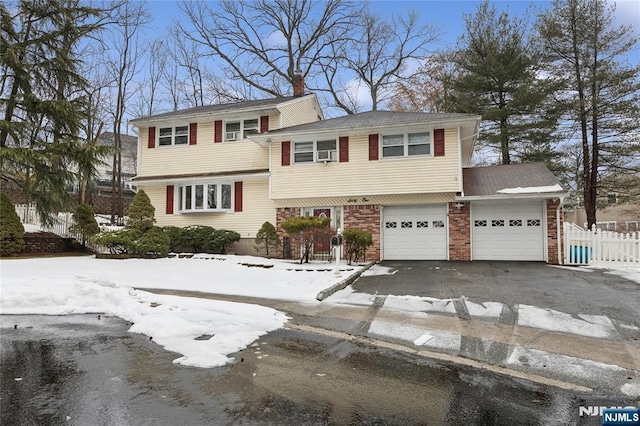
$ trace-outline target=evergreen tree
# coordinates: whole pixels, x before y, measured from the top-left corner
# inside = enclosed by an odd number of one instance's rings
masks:
[[[269,257],[269,248],[272,247],[272,253],[277,245],[280,243],[280,239],[274,226],[274,225],[267,221],[263,223],[260,229],[256,234],[255,243],[258,244],[263,244],[266,251],[266,256]],[[260,249],[259,245],[256,249]]]
[[[509,164],[513,161],[550,161],[558,154],[548,142],[556,126],[556,116],[547,104],[553,88],[548,81],[539,77],[540,54],[529,36],[529,27],[523,18],[513,18],[506,12],[499,13],[494,5],[485,0],[474,15],[465,15],[466,32],[458,41],[457,47],[451,56],[456,72],[444,74],[454,77],[443,83],[447,91],[445,107],[450,111],[482,115],[483,121],[480,141],[484,146],[499,150],[502,164]]]
[[[87,204],[79,204],[77,207],[73,215],[74,225],[71,226],[70,231],[79,235],[81,240],[81,244],[86,248],[86,243],[89,239],[89,238],[98,233],[100,229],[96,220],[94,210]]]
[[[555,0],[551,7],[539,16],[538,27],[550,65],[547,72],[563,86],[558,101],[563,108],[564,118],[576,128],[582,150],[581,155],[581,177],[580,182],[588,226],[596,224],[596,206],[602,179],[612,179],[619,182],[626,177],[635,178],[636,184],[640,175],[640,146],[637,141],[640,124],[640,64],[630,65],[625,59],[639,41],[629,26],[614,26],[614,7],[605,0]],[[619,191],[627,191],[634,186],[626,184],[626,188],[618,185]]]
[[[0,193],[0,255],[5,256],[22,252],[25,248],[24,235],[24,228],[19,217],[16,212],[13,204],[7,195]]]
[[[136,229],[140,231],[145,232],[153,227],[155,222],[155,209],[151,203],[151,202],[144,190],[139,189],[128,208],[128,219],[125,227]]]
[[[14,4],[0,3],[0,91],[0,159],[3,177],[21,188],[27,201],[35,203],[42,220],[50,223],[52,219],[49,213],[63,209],[69,205],[71,198],[66,190],[75,180],[73,168],[77,161],[80,122],[83,116],[85,99],[77,93],[88,84],[78,71],[80,42],[88,35],[97,30],[99,10],[81,4],[79,0],[24,0]]]

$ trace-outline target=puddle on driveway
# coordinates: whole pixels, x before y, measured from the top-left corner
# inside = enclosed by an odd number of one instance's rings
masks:
[[[128,323],[116,318],[85,315],[60,317],[28,316],[0,316],[1,393],[0,424],[15,425],[101,424],[108,425],[185,425],[268,424],[291,425],[360,424],[364,425],[451,424],[599,424],[599,418],[586,419],[578,417],[578,406],[589,404],[578,395],[463,367],[436,363],[420,358],[306,333],[284,329],[271,333],[236,355],[234,364],[214,369],[201,369],[172,364],[177,355],[165,351],[143,336],[127,333]],[[629,403],[625,401],[607,401],[612,404]]]

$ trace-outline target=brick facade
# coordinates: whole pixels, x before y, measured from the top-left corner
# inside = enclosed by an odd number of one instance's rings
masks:
[[[560,203],[560,199],[554,199],[552,200],[547,200],[546,203],[547,229],[547,251],[548,255],[547,262],[550,264],[559,264],[558,259],[559,249],[561,252],[561,243],[563,236],[563,217],[562,206],[560,209],[560,236],[558,236],[558,225],[556,211]],[[562,253],[560,253],[561,258],[560,263],[562,263]]]
[[[365,255],[366,261],[380,261],[381,257],[380,249],[381,245],[380,231],[381,211],[380,205],[347,205],[343,207],[344,223],[343,225],[344,229],[354,229],[363,230],[371,233],[373,240],[373,246],[367,249]]]
[[[285,253],[286,243],[288,240],[288,234],[281,229],[280,224],[287,219],[291,217],[300,216],[301,214],[301,209],[297,207],[290,208],[276,208],[276,230],[281,241],[276,250],[276,258],[291,258],[293,253]]]
[[[449,226],[449,260],[470,261],[471,259],[470,203],[459,203],[453,202],[448,204]],[[455,204],[461,204],[463,205],[459,210]]]

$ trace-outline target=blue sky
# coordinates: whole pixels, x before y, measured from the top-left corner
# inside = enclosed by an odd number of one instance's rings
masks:
[[[374,10],[382,14],[390,14],[394,12],[414,9],[418,11],[422,20],[426,22],[442,23],[444,33],[439,43],[449,45],[455,43],[456,38],[462,34],[464,30],[463,14],[473,14],[477,8],[479,1],[460,0],[447,1],[439,0],[420,0],[406,1],[372,0],[371,5]],[[177,1],[163,0],[148,0],[149,10],[154,19],[152,26],[160,30],[171,23],[172,19],[180,19],[181,13]],[[620,0],[616,2],[616,18],[619,24],[631,25],[637,34],[640,34],[640,0]],[[500,10],[506,9],[512,14],[521,16],[533,7],[533,11],[548,7],[552,1],[515,1],[496,1],[495,3]],[[533,19],[535,13],[529,13]]]

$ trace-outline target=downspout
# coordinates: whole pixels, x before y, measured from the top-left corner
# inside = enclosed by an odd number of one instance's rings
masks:
[[[564,197],[559,197],[559,203],[556,209],[556,223],[557,229],[558,251],[558,265],[563,265],[562,258],[562,250],[563,240],[561,232],[560,219],[560,210],[563,203]]]
[[[272,142],[270,138],[267,140],[269,151],[269,168],[268,189],[268,198],[272,200],[272,147]]]

